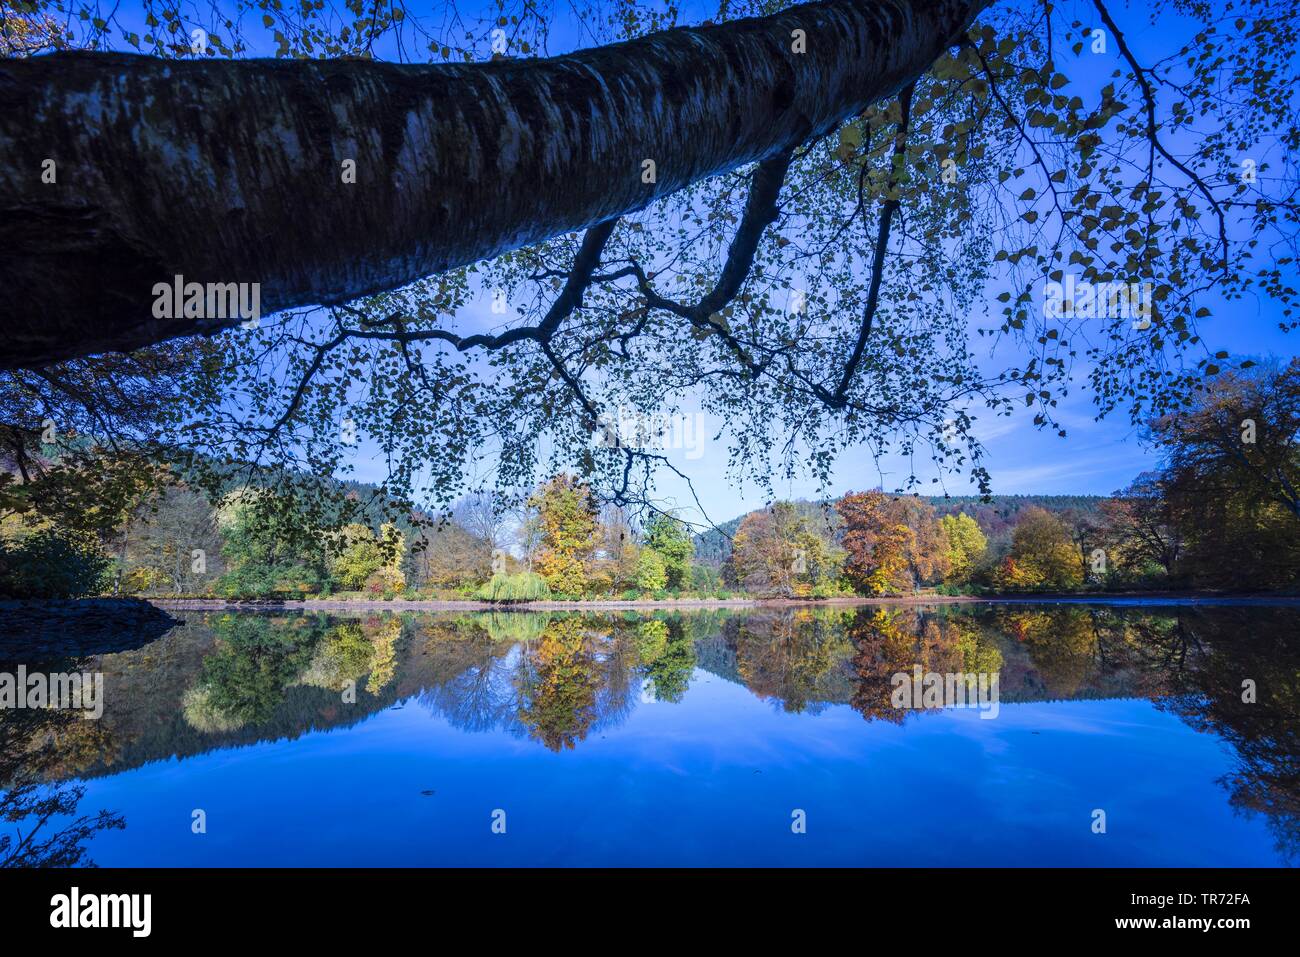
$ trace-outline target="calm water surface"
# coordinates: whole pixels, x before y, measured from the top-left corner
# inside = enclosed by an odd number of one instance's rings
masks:
[[[185,623],[148,643],[86,641],[74,656],[8,646],[0,669],[103,672],[106,704],[98,722],[60,711],[0,710],[0,811],[56,794],[66,803],[41,834],[64,835],[98,865],[1281,865],[1300,857],[1300,608],[1073,603],[582,615],[537,613],[365,615],[178,612]],[[998,675],[998,708],[899,709],[893,675],[923,672]],[[206,817],[206,833],[193,833],[196,809]]]

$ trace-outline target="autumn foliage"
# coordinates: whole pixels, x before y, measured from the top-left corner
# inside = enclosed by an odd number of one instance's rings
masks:
[[[537,559],[537,570],[552,590],[560,593],[579,594],[587,588],[589,566],[598,543],[600,531],[595,502],[589,487],[563,473],[554,478],[535,493],[529,502],[538,512],[542,543]]]
[[[913,497],[890,497],[879,491],[846,494],[836,506],[844,524],[842,543],[845,552],[844,575],[857,591],[872,595],[910,593],[915,587],[946,575],[951,565],[947,536],[931,505]]]

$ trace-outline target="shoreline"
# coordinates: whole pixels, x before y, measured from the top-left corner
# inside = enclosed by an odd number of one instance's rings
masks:
[[[470,599],[384,600],[305,599],[293,600],[257,600],[140,598],[161,610],[215,610],[436,611],[474,611],[679,610],[742,608],[798,608],[943,605],[950,604],[1097,604],[1114,605],[1137,604],[1162,605],[1300,605],[1300,595],[1238,595],[1167,593],[1119,593],[1106,595],[1057,594],[973,596],[918,595],[887,597],[842,597],[829,599],[739,598],[726,599],[606,600],[559,601],[551,600],[496,604]]]
[[[1154,593],[1129,593],[1106,595],[1063,594],[971,596],[918,595],[890,597],[843,597],[831,599],[780,599],[736,598],[726,599],[538,601],[494,605],[483,601],[455,599],[389,600],[304,599],[298,600],[233,600],[209,598],[141,597],[31,600],[0,599],[0,638],[17,631],[38,633],[50,640],[67,631],[102,630],[124,624],[139,632],[169,627],[177,621],[171,613],[189,611],[299,614],[321,612],[355,615],[398,613],[439,612],[475,613],[669,611],[842,608],[882,606],[922,608],[946,605],[1086,605],[1120,607],[1265,607],[1300,608],[1300,596]]]

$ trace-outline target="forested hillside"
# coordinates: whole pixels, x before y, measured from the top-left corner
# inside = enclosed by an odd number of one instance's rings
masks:
[[[858,490],[826,503],[778,501],[694,537],[681,517],[654,509],[632,510],[601,499],[586,478],[569,472],[551,474],[509,496],[468,494],[438,510],[404,501],[385,488],[294,473],[255,483],[228,466],[215,471],[201,462],[179,467],[76,437],[62,444],[41,442],[37,433],[11,433],[9,467],[0,472],[0,598],[70,598],[100,595],[196,595],[238,599],[353,595],[368,598],[470,598],[498,602],[558,599],[793,598],[900,595],[1154,590],[1291,591],[1300,583],[1300,541],[1294,533],[1300,506],[1293,489],[1300,487],[1300,362],[1220,375],[1188,413],[1153,420],[1148,427],[1160,464],[1112,496],[1013,496],[941,498]]]
[[[924,500],[933,507],[939,517],[964,513],[975,519],[992,544],[1008,543],[1017,518],[1027,508],[1038,507],[1050,512],[1092,515],[1098,512],[1106,497],[1094,495],[995,495],[986,499],[979,496],[930,497]],[[697,534],[695,538],[696,560],[701,563],[722,566],[730,555],[732,539],[745,514],[720,524],[715,528]],[[837,524],[834,508],[837,499],[824,504],[801,500],[793,504],[811,518],[827,522],[833,529]]]

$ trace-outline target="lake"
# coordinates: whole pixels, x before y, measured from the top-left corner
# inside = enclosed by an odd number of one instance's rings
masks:
[[[1277,866],[1295,862],[1300,844],[1300,606],[1288,605],[1030,602],[592,613],[334,613],[185,611],[162,637],[87,640],[59,650],[6,646],[0,672],[102,674],[101,717],[40,706],[0,710],[0,811],[59,801],[27,856],[108,866],[413,865]]]

